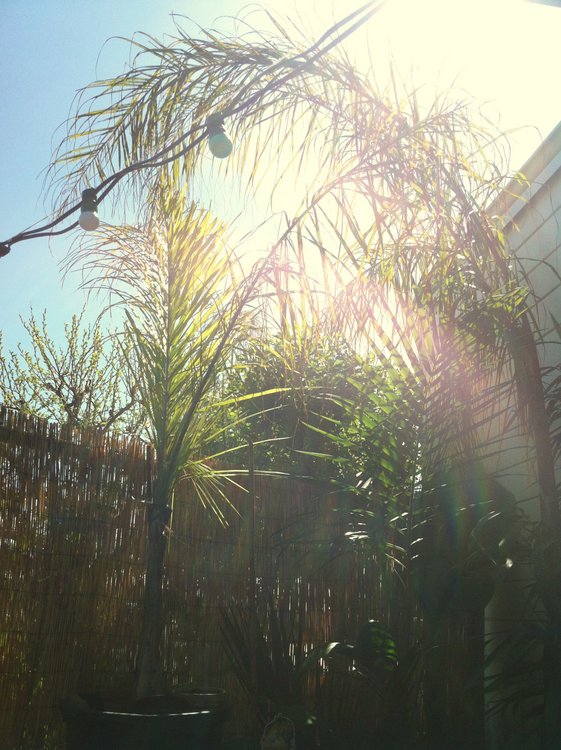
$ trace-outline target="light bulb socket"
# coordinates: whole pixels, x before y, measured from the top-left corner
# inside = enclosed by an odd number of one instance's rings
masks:
[[[214,113],[207,117],[206,124],[206,134],[208,138],[208,144],[211,152],[216,158],[223,159],[228,157],[231,153],[233,148],[232,143],[225,132],[223,116],[219,113]]]
[[[221,134],[225,134],[224,121],[224,117],[219,113],[213,113],[207,117],[206,121],[207,135],[210,139],[213,135]]]
[[[97,212],[97,208],[98,204],[96,190],[93,188],[87,188],[82,191],[81,212]]]
[[[95,231],[99,226],[99,219],[97,211],[98,202],[95,189],[91,188],[88,188],[82,191],[81,213],[78,222],[81,228],[85,231]]]

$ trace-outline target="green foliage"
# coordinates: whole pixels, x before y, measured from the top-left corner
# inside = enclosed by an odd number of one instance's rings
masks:
[[[359,492],[366,489],[370,497],[387,495],[408,480],[411,469],[406,467],[407,453],[416,445],[415,432],[415,409],[408,386],[399,375],[371,356],[360,356],[345,339],[319,327],[311,330],[303,346],[277,336],[248,342],[238,357],[226,381],[227,390],[241,395],[253,393],[262,394],[238,404],[238,414],[260,413],[259,421],[243,421],[243,431],[257,443],[263,442],[256,451],[256,464],[263,468],[272,465],[279,469],[311,477],[320,476]]]
[[[105,333],[99,320],[87,327],[84,323],[84,311],[72,317],[71,322],[65,325],[65,339],[63,345],[57,345],[47,330],[47,315],[45,310],[39,323],[33,313],[22,324],[30,340],[30,348],[20,344],[17,352],[3,353],[0,332],[0,397],[5,405],[55,422],[81,426],[93,426],[104,431],[111,429],[136,434],[142,432],[143,416],[137,397],[136,377],[133,355],[124,348],[123,340],[114,333]]]
[[[370,620],[361,627],[354,643],[334,642],[317,646],[308,654],[301,670],[305,673],[318,668],[321,673],[321,686],[316,698],[318,727],[321,740],[320,746],[329,750],[343,746],[377,750],[401,750],[419,746],[421,731],[422,672],[421,665],[422,649],[418,646],[401,648],[399,654],[395,635],[378,621]]]
[[[261,615],[240,606],[230,606],[222,610],[221,628],[225,649],[239,684],[245,692],[263,727],[275,714],[280,712],[289,717],[302,728],[313,725],[314,719],[310,710],[306,708],[305,693],[305,677],[302,671],[304,663],[304,654],[297,614],[288,614],[285,609],[277,608],[270,599],[265,613]]]
[[[84,286],[89,289],[103,289],[110,294],[109,304],[124,311],[124,338],[130,347],[129,364],[134,367],[139,401],[146,414],[146,433],[156,452],[158,492],[168,498],[179,478],[188,478],[196,488],[202,501],[217,510],[216,493],[221,496],[217,471],[209,468],[209,444],[215,446],[223,429],[223,408],[218,387],[221,374],[246,331],[247,303],[255,292],[256,278],[251,276],[242,284],[237,278],[232,257],[223,239],[224,226],[207,211],[185,201],[185,194],[178,193],[171,174],[162,184],[158,198],[143,228],[126,227],[101,229],[96,239],[69,254],[67,270],[79,264],[84,272]]]
[[[293,343],[277,335],[266,339],[249,340],[237,357],[235,365],[228,374],[224,388],[229,392],[243,397],[253,393],[262,394],[237,403],[238,414],[250,415],[257,412],[263,415],[259,421],[243,421],[243,428],[247,438],[251,435],[255,443],[265,442],[256,449],[256,465],[264,469],[271,461],[280,469],[312,475],[325,463],[325,459],[333,459],[333,445],[323,437],[321,431],[342,417],[344,412],[336,400],[347,395],[349,378],[368,377],[357,357],[343,341],[335,341],[328,338],[310,340],[299,352]]]
[[[390,672],[397,666],[398,660],[396,643],[391,633],[378,622],[374,620],[370,620],[362,626],[357,636],[356,644],[349,644],[341,642],[333,642],[314,648],[307,657],[302,667],[304,671],[319,661],[338,654],[354,662],[357,670],[366,675],[371,679],[379,678],[386,672]]]
[[[279,712],[291,719],[296,726],[298,747],[315,748],[319,736],[322,748],[338,748],[341,741],[352,747],[382,747],[393,739],[402,738],[409,729],[410,717],[392,730],[393,712],[400,706],[402,711],[409,711],[411,706],[405,703],[413,685],[419,686],[415,676],[418,658],[412,653],[398,660],[396,643],[392,634],[378,622],[372,620],[364,624],[357,635],[356,644],[337,642],[316,646],[306,654],[300,635],[302,628],[297,624],[300,615],[275,608],[271,601],[263,617],[240,606],[223,609],[221,628],[226,651],[239,684],[245,692],[262,725]]]

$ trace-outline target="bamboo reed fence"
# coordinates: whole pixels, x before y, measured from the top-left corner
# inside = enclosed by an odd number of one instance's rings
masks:
[[[72,693],[94,693],[110,686],[115,693],[132,691],[144,577],[146,503],[150,501],[151,456],[146,445],[130,439],[56,425],[1,407],[0,418],[0,747],[27,750],[63,748],[64,732],[58,708],[61,698]],[[300,637],[307,646],[329,640],[352,639],[368,617],[383,620],[395,631],[410,627],[410,613],[395,604],[395,591],[384,585],[372,553],[358,553],[346,543],[345,499],[308,483],[255,477],[254,532],[252,539],[252,494],[232,484],[225,526],[191,497],[186,486],[177,487],[164,583],[166,618],[163,652],[170,688],[190,684],[224,686],[235,704],[232,733],[240,733],[248,726],[250,711],[227,661],[220,632],[220,611],[225,605],[266,607],[271,598],[285,611],[299,614]],[[249,587],[250,550],[255,549],[255,588]]]
[[[142,584],[144,547],[143,522],[143,502],[148,498],[149,478],[146,450],[141,444],[86,430],[79,432],[67,427],[61,427],[3,408],[0,412],[0,510],[1,532],[0,557],[0,636],[1,640],[0,735],[3,748],[57,747],[62,733],[56,705],[62,696],[77,688],[95,687],[107,679],[124,684],[130,683],[138,621],[138,596]]]

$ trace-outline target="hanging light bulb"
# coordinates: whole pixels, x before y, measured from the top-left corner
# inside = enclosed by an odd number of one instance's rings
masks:
[[[92,231],[98,228],[100,222],[97,211],[97,198],[95,189],[91,188],[86,188],[82,193],[81,214],[80,212],[79,223],[80,227],[86,231]]]
[[[206,123],[209,147],[212,154],[217,158],[226,158],[231,154],[233,146],[224,129],[224,119],[220,113],[216,113],[211,115],[207,118]]]

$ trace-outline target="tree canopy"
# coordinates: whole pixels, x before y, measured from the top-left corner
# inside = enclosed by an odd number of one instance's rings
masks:
[[[4,405],[56,422],[79,426],[94,426],[104,431],[115,430],[139,435],[143,430],[144,420],[137,397],[136,377],[131,352],[127,356],[122,339],[115,332],[109,333],[99,319],[89,325],[85,324],[83,311],[76,315],[65,325],[63,345],[55,343],[48,330],[46,310],[39,322],[33,313],[21,323],[30,340],[29,348],[20,343],[18,351],[3,352],[0,332],[0,396]]]

